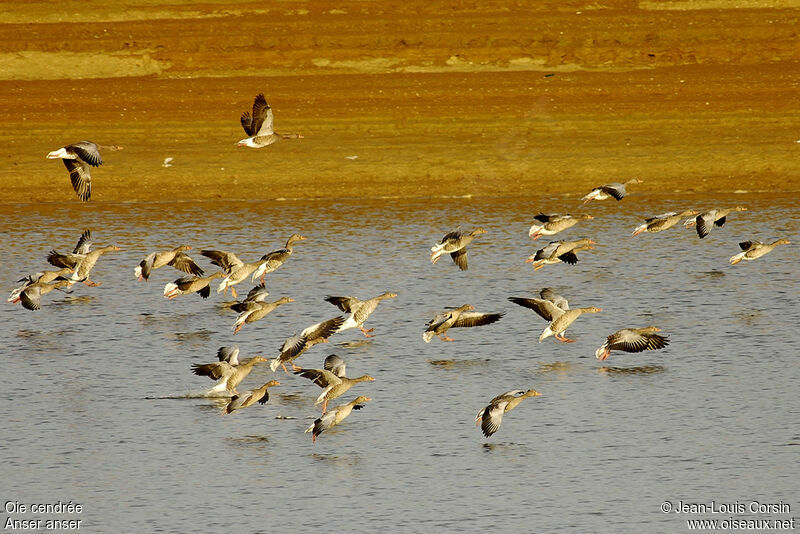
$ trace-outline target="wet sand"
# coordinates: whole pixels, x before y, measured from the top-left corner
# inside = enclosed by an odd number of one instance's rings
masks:
[[[645,181],[636,190],[652,195],[667,192],[799,191],[800,187],[800,100],[797,90],[800,56],[797,34],[800,1],[722,1],[689,1],[520,3],[510,8],[507,2],[441,3],[405,2],[399,7],[390,2],[239,4],[138,1],[123,10],[102,1],[91,14],[81,11],[82,4],[67,1],[57,14],[44,2],[10,7],[0,14],[0,37],[6,45],[0,63],[0,142],[6,147],[3,179],[5,203],[78,202],[62,163],[45,159],[48,152],[78,139],[125,146],[124,151],[104,154],[105,165],[93,171],[93,202],[348,198],[581,195],[598,184],[638,177]],[[276,131],[306,136],[257,150],[233,146],[245,136],[238,119],[261,91],[274,109]],[[173,157],[172,167],[161,166],[166,157]]]

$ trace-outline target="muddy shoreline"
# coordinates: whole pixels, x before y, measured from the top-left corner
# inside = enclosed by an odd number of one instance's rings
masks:
[[[764,2],[763,7],[723,9],[699,2],[607,2],[601,9],[582,2],[504,8],[504,3],[486,3],[468,10],[445,4],[395,7],[383,2],[344,4],[286,2],[268,9],[246,4],[231,12],[221,5],[172,2],[166,5],[142,1],[131,3],[127,21],[102,2],[93,20],[60,24],[57,32],[44,4],[31,3],[17,23],[0,24],[0,33],[17,59],[0,68],[0,116],[6,163],[2,171],[5,203],[78,202],[62,163],[44,159],[47,152],[79,139],[126,146],[124,151],[105,155],[105,165],[93,171],[93,202],[363,198],[394,198],[579,195],[603,182],[642,178],[641,194],[800,191],[800,110],[795,74],[800,71],[800,51],[795,34],[800,10],[791,3]],[[276,131],[301,133],[306,137],[255,150],[234,147],[244,135],[238,120],[258,92],[264,92],[274,110]]]

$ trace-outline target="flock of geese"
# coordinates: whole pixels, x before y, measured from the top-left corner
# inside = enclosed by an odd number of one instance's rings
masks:
[[[237,388],[257,364],[268,362],[273,373],[279,368],[311,381],[322,389],[315,404],[322,404],[322,414],[306,429],[315,441],[319,434],[336,426],[372,398],[361,395],[344,404],[328,409],[328,403],[342,396],[358,383],[373,381],[373,376],[347,377],[345,361],[333,354],[326,358],[322,369],[299,367],[293,362],[314,345],[325,342],[334,334],[357,327],[366,338],[374,331],[363,326],[383,300],[397,297],[397,293],[387,292],[366,300],[350,296],[328,296],[324,299],[345,314],[318,322],[287,338],[276,357],[271,359],[260,356],[240,359],[238,346],[220,347],[216,362],[192,364],[192,373],[218,381],[205,395],[231,398],[221,413],[225,415],[269,400],[269,389],[281,384],[273,379],[257,388],[240,392]],[[169,300],[195,292],[205,299],[210,296],[212,281],[220,279],[216,292],[238,297],[235,286],[249,279],[255,285],[241,301],[224,303],[226,307],[238,314],[232,326],[234,335],[247,325],[263,319],[282,305],[294,301],[286,296],[269,303],[264,277],[282,266],[293,254],[295,245],[307,238],[296,233],[288,238],[284,246],[247,263],[229,251],[202,249],[200,254],[220,269],[210,275],[186,252],[193,248],[185,245],[148,254],[134,269],[134,276],[140,281],[148,282],[154,270],[169,266],[186,274],[164,286],[163,296]],[[92,249],[91,231],[85,230],[71,253],[48,252],[47,262],[59,270],[45,270],[22,278],[7,300],[30,310],[40,310],[43,296],[55,290],[68,291],[75,284],[100,285],[90,279],[91,270],[103,255],[121,249],[113,245]],[[602,312],[598,307],[571,308],[566,298],[545,287],[536,298],[510,296],[509,301],[533,311],[548,323],[539,337],[539,343],[550,337],[569,344],[576,341],[565,336],[568,328],[582,315]],[[88,201],[91,196],[91,178],[89,168],[102,165],[100,150],[119,150],[123,147],[98,145],[89,141],[81,141],[48,153],[47,158],[62,159],[69,172],[73,187],[81,200]],[[715,228],[723,226],[728,216],[747,208],[738,206],[701,211],[691,210],[661,214],[647,219],[633,230],[633,236],[664,231],[683,221],[686,228],[694,227],[702,240]],[[595,353],[597,360],[606,360],[614,350],[633,353],[664,348],[670,342],[655,325],[622,329],[609,335]],[[422,336],[427,344],[437,337],[444,342],[454,341],[448,334],[451,328],[484,326],[500,320],[504,314],[477,312],[471,304],[464,305],[443,311],[428,322]],[[282,139],[302,138],[301,134],[279,134],[273,131],[273,114],[263,95],[258,94],[251,111],[241,114],[241,124],[248,137],[238,142],[238,146],[262,148]],[[499,429],[504,414],[517,406],[526,398],[542,395],[534,389],[508,391],[495,397],[477,414],[475,420],[487,438]],[[526,259],[536,271],[550,264],[579,262],[577,252],[591,250],[596,242],[585,238],[571,241],[563,240],[552,241]],[[449,232],[431,248],[430,259],[433,265],[446,253],[461,272],[468,269],[467,246],[487,230],[478,228],[470,232],[458,231]],[[531,240],[553,236],[593,217],[539,213],[529,231]],[[741,252],[729,258],[731,264],[757,259],[790,240],[780,239],[768,244],[753,240],[740,243]],[[594,189],[582,198],[584,204],[594,200],[623,199],[628,187],[642,182],[635,178],[624,183],[610,183]]]

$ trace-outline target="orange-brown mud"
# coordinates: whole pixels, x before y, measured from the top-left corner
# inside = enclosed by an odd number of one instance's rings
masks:
[[[105,165],[93,171],[92,202],[304,198],[582,195],[598,184],[638,177],[645,181],[634,190],[648,192],[800,191],[800,0],[497,1],[454,2],[404,1],[203,3],[180,1],[67,2],[23,2],[0,7],[0,109],[4,202],[78,202],[62,163],[44,158],[48,152],[80,139],[125,146],[125,151],[104,153]],[[255,150],[234,146],[244,135],[238,119],[261,91],[274,109],[276,131],[306,136]],[[166,157],[173,157],[172,167],[161,166]]]

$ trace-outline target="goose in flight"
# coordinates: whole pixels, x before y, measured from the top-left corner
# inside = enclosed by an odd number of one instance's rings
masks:
[[[502,422],[503,415],[514,408],[526,398],[541,395],[538,391],[531,389],[529,390],[512,390],[504,393],[492,399],[486,407],[479,411],[475,419],[476,423],[481,425],[481,429],[485,437],[489,437],[498,430]]]
[[[139,281],[148,281],[152,270],[168,265],[186,273],[197,276],[203,276],[204,270],[198,266],[192,258],[183,252],[187,250],[191,250],[192,247],[188,245],[182,245],[170,250],[153,252],[143,259],[138,266],[135,267],[134,273]]]
[[[660,232],[670,228],[677,224],[681,218],[693,215],[697,215],[699,212],[693,209],[687,209],[680,213],[674,212],[670,212],[645,219],[645,222],[636,227],[632,235],[635,236],[645,232],[654,233]]]
[[[714,226],[722,227],[725,223],[728,215],[733,212],[743,211],[747,211],[747,207],[737,206],[733,208],[718,208],[709,210],[701,213],[695,217],[687,219],[684,223],[684,227],[696,226],[696,230],[699,237],[703,239],[710,233]]]
[[[357,327],[365,337],[373,337],[370,333],[375,329],[364,329],[363,326],[368,317],[374,312],[381,301],[387,299],[397,297],[397,293],[387,292],[370,299],[363,301],[355,297],[349,296],[326,296],[324,300],[336,306],[345,313],[351,314],[337,331],[338,332]]]
[[[252,115],[246,111],[241,115],[241,124],[248,137],[239,141],[236,146],[259,148],[272,144],[281,139],[291,139],[304,138],[299,134],[280,134],[273,131],[273,113],[271,108],[266,101],[264,96],[261,92],[255,98],[252,109]]]
[[[446,253],[450,254],[453,261],[462,271],[468,269],[467,255],[466,246],[478,235],[488,233],[482,228],[478,228],[468,233],[457,230],[449,233],[444,236],[439,244],[435,244],[431,249],[431,261],[434,265],[442,255]]]
[[[466,304],[462,306],[439,314],[427,323],[427,328],[423,334],[423,339],[427,344],[432,340],[434,336],[438,336],[442,341],[455,341],[445,334],[450,328],[461,327],[472,327],[485,325],[493,323],[499,320],[504,315],[501,313],[482,313],[471,311],[475,309],[472,305]]]
[[[358,410],[364,407],[363,403],[373,399],[365,396],[359,396],[346,404],[338,406],[324,414],[305,430],[304,433],[312,432],[312,442],[315,442],[317,436],[323,432],[332,428],[337,425],[350,415],[353,409]]]
[[[73,188],[82,201],[88,201],[91,196],[91,181],[90,166],[97,167],[103,163],[100,153],[100,149],[113,151],[122,150],[123,147],[114,145],[98,145],[90,141],[83,140],[58,149],[47,154],[47,159],[61,159],[68,170]]]
[[[593,220],[593,216],[586,214],[578,216],[553,214],[549,215],[541,213],[534,217],[540,224],[534,223],[529,230],[529,237],[535,240],[542,236],[551,236],[557,233],[572,227],[582,220]]]
[[[594,189],[582,198],[584,204],[592,200],[605,200],[610,198],[614,198],[618,201],[625,197],[627,193],[626,188],[628,185],[639,184],[643,181],[639,179],[632,179],[622,183],[618,183],[616,182],[603,185]]]
[[[742,251],[742,252],[731,257],[729,262],[733,265],[736,265],[743,260],[750,261],[754,260],[770,252],[777,246],[782,245],[790,244],[790,240],[782,238],[770,244],[766,244],[755,240],[742,242],[738,244]]]
[[[604,360],[608,358],[612,350],[618,350],[633,353],[664,348],[669,342],[667,338],[661,335],[655,334],[661,330],[653,326],[641,328],[628,328],[622,329],[608,336],[606,341],[595,352],[597,360]]]

